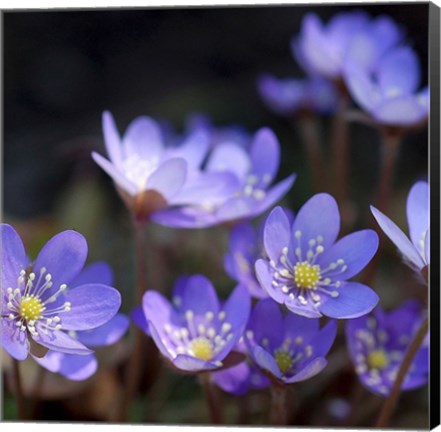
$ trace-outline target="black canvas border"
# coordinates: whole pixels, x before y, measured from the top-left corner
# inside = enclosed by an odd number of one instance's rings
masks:
[[[440,289],[440,250],[439,246],[440,236],[440,8],[433,3],[429,3],[429,67],[430,101],[429,143],[430,189],[430,214],[432,223],[430,227],[431,259],[432,264],[430,268],[430,302],[429,306],[430,320],[430,382],[429,393],[430,397],[429,414],[429,422],[431,430],[440,424],[440,326],[441,322]]]

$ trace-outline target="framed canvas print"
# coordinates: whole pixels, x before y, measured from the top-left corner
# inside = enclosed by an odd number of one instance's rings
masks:
[[[439,200],[440,10],[433,2],[303,4],[127,8],[3,10],[3,207],[1,227],[1,332],[2,420],[12,428],[17,422],[124,425],[198,425],[309,428],[430,429],[439,425],[440,361]]]

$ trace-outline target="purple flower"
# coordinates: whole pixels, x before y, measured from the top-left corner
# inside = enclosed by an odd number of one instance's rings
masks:
[[[425,120],[428,116],[429,104],[429,91],[428,87],[418,91],[421,79],[420,65],[416,54],[410,47],[402,46],[390,51],[379,61],[372,73],[356,64],[348,62],[345,67],[344,75],[347,86],[353,98],[375,121],[381,124],[399,126],[412,126]]]
[[[229,175],[222,174],[199,176],[199,168],[205,157],[209,148],[208,135],[201,130],[196,131],[188,136],[181,145],[166,147],[160,126],[151,118],[146,116],[139,117],[132,121],[122,139],[119,134],[112,116],[108,111],[103,113],[103,127],[105,143],[110,161],[95,152],[92,153],[93,158],[114,181],[121,196],[129,208],[139,220],[148,219],[152,212],[172,206],[176,206],[198,202],[201,195],[212,194],[215,198],[220,193],[224,196],[226,188],[229,194],[236,185]]]
[[[412,186],[407,198],[407,218],[410,236],[410,240],[396,224],[376,208],[371,205],[371,210],[376,220],[384,232],[399,250],[402,255],[405,262],[416,271],[420,271],[430,263],[429,208],[429,187],[427,182],[419,181]]]
[[[258,88],[260,95],[268,107],[277,114],[290,116],[302,110],[307,110],[322,113],[327,113],[331,112],[335,109],[337,101],[337,94],[334,85],[327,81],[319,78],[297,79],[291,78],[279,79],[267,74],[260,77],[258,81]]]
[[[357,373],[363,385],[375,393],[384,396],[388,395],[395,380],[400,365],[406,353],[407,349],[423,318],[423,313],[418,303],[412,300],[404,303],[401,307],[386,313],[379,307],[375,308],[372,314],[348,321],[346,325],[346,335],[348,348]],[[402,386],[402,390],[409,390],[422,386],[427,382],[429,366],[428,360],[429,350],[427,339],[417,353]]]
[[[1,224],[2,245],[1,270],[1,297],[2,343],[7,352],[18,361],[26,359],[30,350],[36,345],[67,354],[87,355],[93,352],[77,339],[70,336],[70,332],[82,331],[94,329],[105,324],[115,316],[121,304],[121,297],[118,291],[107,285],[95,282],[82,284],[70,290],[71,285],[82,269],[87,256],[87,243],[82,235],[74,231],[64,231],[51,238],[42,249],[33,263],[28,259],[22,242],[18,234],[10,225]]]
[[[72,380],[85,380],[95,373],[98,367],[98,363],[95,354],[83,355],[67,354],[60,352],[49,350],[44,357],[40,358],[34,355],[34,359],[43,367],[54,373],[58,373]],[[129,325],[129,320],[124,314],[118,314],[105,324],[92,330],[78,331],[70,331],[69,336],[77,340],[86,346],[91,347],[97,347],[111,345],[118,341],[125,333]],[[70,284],[71,289],[85,284],[98,283],[106,285],[113,285],[113,274],[109,265],[103,262],[96,262],[83,270]]]
[[[346,281],[361,271],[373,257],[378,247],[378,235],[372,230],[361,230],[348,235],[335,242],[340,228],[340,217],[336,201],[328,194],[322,193],[314,196],[304,204],[297,214],[291,228],[288,217],[279,206],[273,210],[266,221],[264,231],[264,244],[268,259],[261,259],[256,262],[256,274],[261,285],[275,301],[286,306],[293,313],[313,318],[324,315],[333,318],[354,318],[370,312],[378,302],[378,295],[370,288],[357,282]]]
[[[382,56],[402,39],[402,33],[393,20],[386,16],[381,16],[371,20],[367,14],[361,11],[352,11],[337,14],[325,26],[317,15],[310,13],[303,20],[300,35],[292,40],[292,46],[293,54],[305,70],[312,75],[316,75],[335,80],[341,78],[344,67],[348,61],[366,70],[371,70]]]
[[[244,338],[249,354],[256,365],[275,380],[287,384],[301,381],[311,378],[323,370],[327,363],[325,357],[334,342],[337,327],[335,321],[329,321],[323,328],[319,330],[319,320],[307,318],[292,314],[288,314],[284,317],[278,305],[272,299],[263,299],[258,302],[251,315]]]
[[[185,228],[203,228],[226,222],[238,221],[255,217],[267,210],[287,192],[295,180],[294,174],[275,185],[270,187],[278,171],[280,160],[280,145],[274,133],[269,128],[262,128],[255,134],[248,153],[241,145],[229,142],[225,142],[216,146],[208,158],[205,170],[205,174],[230,174],[237,180],[237,188],[230,194],[213,196],[209,194],[201,194],[198,205],[188,206],[160,211],[153,215],[152,220],[166,226]]]
[[[200,274],[189,277],[182,277],[177,280],[174,288],[171,305],[159,292],[153,291],[146,292],[143,298],[142,311],[136,309],[132,316],[138,326],[153,338],[160,352],[178,369],[190,372],[200,372],[206,370],[212,370],[221,368],[225,359],[242,335],[250,312],[250,297],[245,287],[238,285],[224,304],[220,304],[213,286],[209,280]]]
[[[269,378],[261,372],[261,370],[254,364],[250,358],[247,359],[234,366],[212,373],[211,377],[211,381],[224,391],[237,396],[245,395],[248,391],[257,390],[261,390],[270,386],[271,382]],[[236,351],[246,353],[247,349],[242,339],[241,339],[235,348]]]

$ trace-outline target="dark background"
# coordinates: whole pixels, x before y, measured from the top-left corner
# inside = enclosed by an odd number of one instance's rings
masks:
[[[215,125],[237,123],[253,131],[264,125],[272,126],[285,148],[285,157],[290,157],[295,171],[302,171],[301,145],[295,131],[287,129],[287,122],[270,113],[263,105],[256,91],[255,82],[259,73],[268,72],[281,76],[304,76],[290,54],[289,40],[299,32],[301,21],[306,12],[315,11],[325,22],[338,11],[363,8],[373,16],[384,14],[392,16],[407,32],[406,42],[415,48],[421,59],[423,75],[423,84],[427,84],[428,32],[428,4],[394,4],[345,6],[299,6],[200,8],[121,9],[4,12],[4,64],[4,207],[6,214],[22,218],[51,212],[55,201],[79,164],[83,173],[96,169],[88,156],[91,149],[102,149],[101,114],[104,109],[112,110],[121,132],[138,114],[164,118],[181,128],[188,115],[194,112],[208,113]],[[355,124],[354,161],[372,164],[374,172],[378,151],[375,133]],[[412,153],[406,152],[402,161],[406,172],[427,161],[425,135],[414,138]]]

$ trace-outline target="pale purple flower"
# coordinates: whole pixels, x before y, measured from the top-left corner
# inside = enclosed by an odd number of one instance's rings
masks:
[[[280,145],[274,133],[269,128],[262,128],[256,132],[248,152],[239,144],[231,142],[225,142],[216,146],[209,156],[203,173],[212,175],[229,174],[236,178],[237,188],[230,194],[220,194],[216,196],[209,194],[199,194],[199,201],[197,205],[191,205],[178,208],[159,211],[152,216],[152,220],[163,225],[184,228],[203,228],[227,222],[235,222],[255,217],[269,209],[272,205],[283,197],[292,185],[295,179],[294,174],[272,186],[272,182],[276,176],[280,163]]]
[[[330,79],[337,80],[341,78],[346,63],[350,62],[357,65],[365,70],[371,70],[382,56],[402,39],[402,32],[394,21],[385,15],[372,19],[362,11],[352,11],[336,14],[325,26],[316,14],[308,13],[303,20],[300,34],[292,40],[292,46],[293,54],[304,69],[311,75],[316,75]]]
[[[373,71],[369,71],[349,61],[345,67],[344,76],[347,87],[352,97],[377,123],[395,126],[412,126],[427,120],[429,108],[429,91],[428,86],[420,90],[421,74],[419,61],[415,52],[410,47],[402,46],[389,51],[377,64]]]
[[[152,290],[146,292],[143,298],[142,310],[136,309],[132,316],[138,326],[152,337],[163,356],[167,359],[178,369],[189,372],[198,372],[219,369],[242,335],[248,319],[251,303],[249,294],[245,287],[238,285],[224,304],[220,304],[215,289],[209,280],[200,274],[189,277],[182,277],[177,280],[173,291],[172,304],[158,292]]]
[[[278,79],[269,74],[265,74],[260,77],[258,81],[258,89],[261,97],[266,104],[271,110],[280,115],[291,116],[299,112],[304,110],[321,113],[327,113],[331,112],[335,109],[337,102],[337,93],[334,85],[328,81],[316,77],[314,78],[298,79],[290,78]]]
[[[396,378],[400,365],[404,358],[410,343],[423,319],[424,313],[416,301],[411,300],[405,303],[400,307],[386,313],[379,306],[374,309],[373,313],[347,322],[346,327],[346,335],[349,352],[359,378],[365,387],[377,394],[384,396],[388,395]],[[416,355],[402,386],[401,390],[410,390],[426,384],[428,380],[429,362],[429,355],[428,338],[426,338]]]
[[[71,380],[85,380],[95,373],[98,367],[98,362],[95,354],[83,355],[67,354],[55,351],[49,350],[44,357],[33,356],[37,363],[52,372],[60,374]],[[129,325],[129,320],[125,315],[118,313],[109,321],[103,325],[92,330],[78,331],[69,331],[69,336],[77,340],[88,347],[97,347],[111,345],[118,341],[125,333]],[[70,284],[70,289],[86,284],[97,283],[108,285],[113,285],[113,273],[109,265],[103,262],[96,262],[83,270]]]
[[[384,232],[396,246],[402,255],[404,260],[409,266],[419,272],[430,263],[430,238],[429,215],[429,186],[427,182],[423,181],[419,181],[412,186],[407,198],[407,218],[410,240],[394,222],[376,208],[371,205],[371,210],[376,220]]]
[[[278,303],[283,304],[293,313],[316,319],[323,315],[333,318],[354,318],[370,312],[378,302],[378,296],[370,287],[357,282],[347,281],[365,267],[376,253],[378,246],[378,237],[374,230],[361,230],[348,235],[336,241],[340,226],[340,217],[336,201],[329,194],[321,193],[314,196],[306,202],[297,214],[291,227],[288,217],[280,207],[275,208],[270,214],[265,224],[263,241],[268,258],[256,261],[256,275],[263,289]]]
[[[93,352],[68,333],[94,329],[105,324],[115,316],[121,304],[121,297],[118,291],[107,285],[95,282],[83,284],[71,290],[71,284],[81,271],[86,260],[88,247],[85,238],[76,231],[64,231],[51,238],[42,249],[33,263],[27,257],[23,244],[18,234],[10,225],[1,224],[2,247],[1,266],[1,301],[2,345],[11,356],[18,360],[24,360],[35,345],[68,354],[87,355]]]
[[[237,186],[233,177],[227,174],[213,174],[201,176],[199,169],[205,158],[209,149],[208,135],[201,130],[196,131],[188,136],[179,146],[167,146],[160,127],[156,121],[146,116],[139,117],[131,122],[121,139],[112,116],[109,112],[103,112],[103,128],[105,145],[110,161],[96,152],[92,153],[93,158],[114,181],[118,190],[126,204],[139,220],[149,219],[152,212],[169,207],[199,202],[200,195],[211,194],[216,198],[219,193],[224,196],[226,188],[228,193]]]
[[[311,319],[292,314],[283,315],[278,304],[271,299],[262,299],[256,305],[251,315],[244,338],[250,356],[255,364],[263,371],[277,381],[286,384],[303,381],[314,376],[323,370],[327,363],[325,358],[335,339],[337,326],[335,321],[331,320],[323,328],[319,329],[319,319]]]

